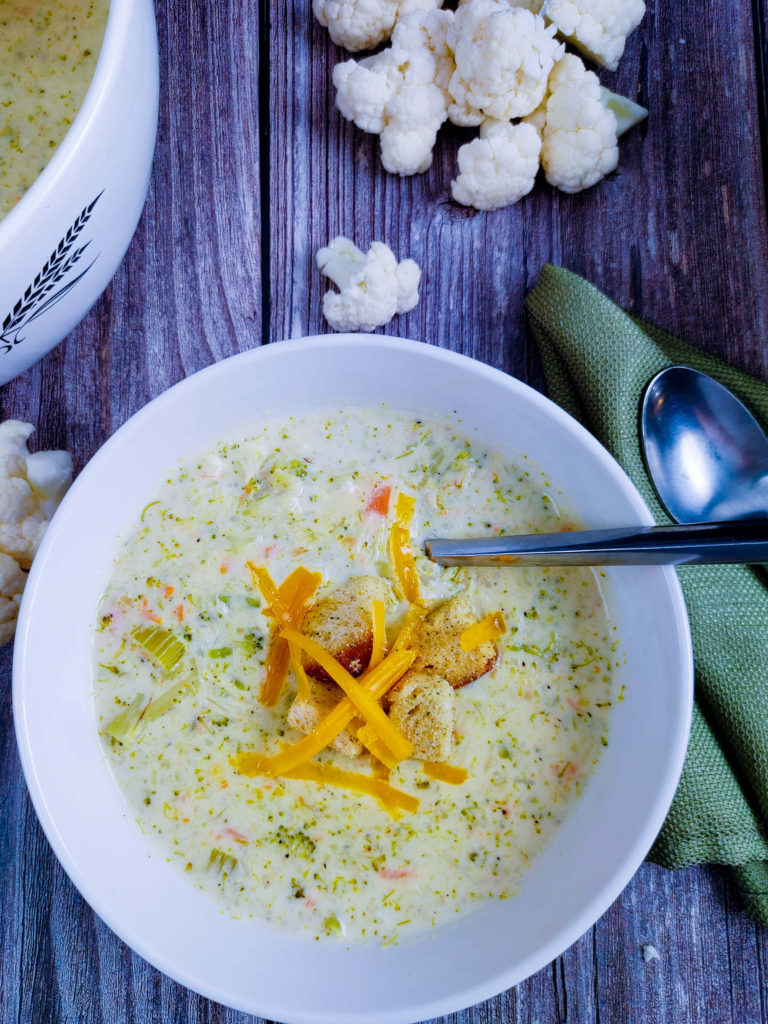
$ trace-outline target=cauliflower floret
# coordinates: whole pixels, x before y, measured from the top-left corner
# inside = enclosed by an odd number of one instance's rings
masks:
[[[374,48],[390,37],[397,21],[411,11],[420,10],[433,10],[441,5],[442,0],[313,0],[313,12],[320,24],[328,28],[333,42],[353,52]]]
[[[384,168],[391,173],[406,175],[425,172],[432,164],[432,151],[436,141],[438,129],[446,118],[445,93],[435,84],[416,84],[402,89],[386,108],[386,123],[381,132],[381,157]]]
[[[549,183],[567,193],[574,193],[592,186],[617,167],[618,161],[618,136],[648,114],[644,109],[602,88],[595,74],[587,69],[578,57],[569,54],[556,63],[549,80],[549,93],[544,103],[525,120],[542,134],[541,162]]]
[[[26,575],[12,556],[0,553],[0,646],[13,639],[18,612],[21,598],[26,581]]]
[[[350,60],[334,66],[332,77],[336,92],[336,106],[345,118],[352,121],[363,131],[380,134],[385,124],[384,114],[387,104],[398,92],[402,84],[402,73],[392,55],[391,50],[385,50],[381,54],[358,61]]]
[[[430,167],[437,132],[447,115],[447,99],[445,91],[436,82],[451,75],[452,61],[446,43],[447,28],[453,17],[452,13],[440,11],[424,12],[411,13],[395,29],[392,45],[380,54],[358,62],[349,61],[334,67],[333,80],[337,89],[336,104],[342,114],[364,130],[380,134],[382,162],[386,170],[403,175],[421,173]]]
[[[72,462],[67,452],[40,452],[30,455],[25,444],[34,429],[32,425],[14,419],[0,424],[0,645],[12,639],[20,600],[26,578],[25,570],[29,569],[49,520],[72,479]]]
[[[618,161],[618,140],[616,117],[603,105],[598,79],[594,73],[586,70],[581,60],[573,55],[567,55],[556,64],[549,81],[549,93],[544,106],[541,159],[548,183],[566,192],[574,193],[592,186],[617,167]],[[536,111],[531,119],[531,126],[542,124],[541,111]]]
[[[626,38],[640,23],[646,11],[644,0],[545,0],[541,10],[544,17],[553,24],[562,35],[576,46],[588,57],[607,69],[615,71],[625,48]]]
[[[340,293],[330,291],[324,296],[323,313],[330,326],[337,331],[370,331],[389,322],[395,314],[408,312],[418,303],[419,268],[413,260],[407,259],[399,263],[390,249],[383,242],[374,241],[366,254],[350,240],[340,235],[318,251],[316,258],[318,268],[339,287]]]
[[[538,170],[542,139],[532,125],[491,121],[481,125],[480,137],[461,147],[458,153],[459,175],[452,183],[452,195],[457,202],[481,210],[495,210],[515,203],[532,190]]]
[[[550,71],[563,52],[563,46],[554,39],[555,28],[545,24],[543,18],[523,8],[511,8],[505,0],[469,0],[457,10],[446,41],[453,51],[456,68],[449,86],[451,104],[448,113],[454,123],[465,125],[479,124],[488,117],[506,121],[529,114],[539,105],[545,94]]]
[[[452,50],[448,46],[448,33],[454,21],[454,12],[450,10],[437,10],[409,14],[399,21],[392,35],[392,48],[409,51],[424,50],[429,52],[435,63],[431,81],[447,93],[449,82],[455,70]]]

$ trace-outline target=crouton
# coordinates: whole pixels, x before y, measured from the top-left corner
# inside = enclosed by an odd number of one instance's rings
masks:
[[[289,710],[287,718],[288,724],[304,734],[312,732],[322,718],[345,696],[340,687],[333,683],[323,683],[309,677],[310,700],[306,701],[295,699]],[[362,747],[355,734],[360,722],[354,718],[349,726],[341,731],[330,745],[341,753],[349,757],[360,756]]]
[[[389,587],[385,580],[375,577],[356,577],[316,602],[307,613],[302,624],[302,632],[317,642],[354,676],[359,676],[368,665],[371,657],[373,642],[372,601],[377,600],[386,602],[390,595]],[[303,666],[307,674],[318,681],[331,682],[330,676],[310,656],[303,654]]]
[[[398,683],[390,695],[390,719],[413,744],[413,756],[426,761],[437,762],[446,761],[450,756],[452,749],[455,712],[455,693],[449,682],[437,675],[430,675],[410,670]]]
[[[478,620],[467,598],[458,595],[429,613],[417,629],[413,644],[417,654],[411,671],[441,676],[455,688],[463,687],[493,669],[498,659],[498,647],[493,641],[486,641],[471,651],[463,651],[460,645],[460,637],[463,631]]]

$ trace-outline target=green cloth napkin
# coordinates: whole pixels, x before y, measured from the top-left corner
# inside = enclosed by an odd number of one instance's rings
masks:
[[[768,577],[760,566],[697,566],[678,570],[690,617],[695,663],[696,700],[690,742],[680,784],[667,819],[648,857],[670,869],[701,863],[731,865],[748,913],[761,924],[768,925]],[[550,397],[587,426],[615,457],[635,483],[659,523],[670,523],[656,496],[646,472],[640,448],[638,414],[641,395],[650,378],[669,364],[682,363],[711,375],[735,392],[751,409],[764,427],[768,427],[768,385],[689,346],[670,334],[625,312],[579,276],[560,268],[545,265],[539,281],[526,299],[532,333],[539,344]]]

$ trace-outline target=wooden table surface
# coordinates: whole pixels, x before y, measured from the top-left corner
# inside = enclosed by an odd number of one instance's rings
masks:
[[[63,345],[0,391],[0,413],[36,422],[39,447],[68,447],[79,469],[127,418],[173,383],[216,360],[273,340],[326,331],[320,304],[326,287],[313,265],[315,249],[340,232],[365,245],[379,238],[423,267],[422,298],[413,313],[393,321],[387,331],[477,356],[540,387],[540,363],[525,326],[523,299],[547,260],[581,272],[621,304],[768,380],[768,221],[767,0],[654,0],[616,75],[602,74],[603,81],[649,107],[651,119],[622,142],[620,171],[593,190],[571,198],[539,185],[528,199],[508,210],[483,215],[454,205],[448,197],[462,131],[444,129],[429,173],[404,181],[381,172],[376,138],[359,133],[335,112],[329,70],[341,54],[311,17],[309,0],[157,0],[163,88],[157,154],[146,210],[128,255],[103,298]],[[449,1020],[488,1024],[510,1021],[628,1024],[768,1024],[768,934],[745,915],[725,869],[700,867],[674,873],[646,864],[603,918],[558,960],[515,989]],[[4,648],[0,662],[0,1024],[244,1023],[255,1019],[208,1001],[162,976],[131,951],[96,917],[63,873],[41,832],[21,774],[11,715],[11,649]],[[644,963],[641,946],[656,945],[661,959]]]

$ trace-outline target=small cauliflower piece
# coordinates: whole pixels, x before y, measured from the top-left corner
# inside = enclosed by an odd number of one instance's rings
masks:
[[[420,10],[409,14],[396,26],[390,47],[379,54],[359,61],[348,61],[336,66],[333,72],[337,109],[362,130],[380,134],[382,162],[386,170],[403,175],[422,173],[430,167],[438,129],[446,119],[448,103],[445,85],[453,72],[453,60],[447,45],[447,32],[454,13],[438,10]]]
[[[391,599],[390,589],[386,581],[378,577],[362,576],[353,579],[319,600],[309,609],[302,623],[302,632],[318,643],[355,677],[359,676],[369,663],[373,647],[372,601],[377,600],[385,602]],[[333,682],[323,668],[305,653],[302,660],[305,671],[310,678],[329,683]]]
[[[313,12],[319,23],[328,29],[333,42],[353,52],[372,49],[390,37],[398,20],[411,11],[420,10],[433,10],[441,5],[442,0],[313,0]]]
[[[460,639],[462,632],[478,620],[467,598],[460,594],[441,605],[427,615],[416,631],[412,647],[418,652],[410,671],[443,677],[454,688],[460,688],[474,681],[494,668],[498,659],[498,647],[493,641],[486,641],[470,651],[461,650]]]
[[[35,428],[30,424],[10,420],[0,424],[0,551],[14,558],[23,569],[29,569],[50,518],[72,479],[72,464],[67,452],[41,452],[31,456],[25,443]]]
[[[455,123],[462,125],[480,125],[487,117],[505,121],[529,115],[541,102],[545,94],[550,71],[563,52],[563,46],[554,39],[555,28],[546,25],[543,18],[523,8],[513,8],[504,0],[469,0],[457,10],[447,37],[448,46],[453,50],[456,69],[450,81],[448,117]]]
[[[544,17],[555,26],[560,33],[590,59],[611,71],[615,71],[624,51],[627,37],[640,23],[646,11],[645,0],[544,0],[541,11]]]
[[[0,552],[0,646],[13,639],[21,598],[26,581],[26,574],[20,567],[14,558]]]
[[[15,420],[10,420],[0,424],[0,645],[13,638],[18,609],[28,570],[52,515],[72,480],[73,469],[69,453],[59,451],[29,454],[26,442],[35,428],[30,424]]]
[[[432,153],[437,137],[437,133],[446,116],[445,94],[437,85],[430,83],[415,85],[401,91],[388,104],[386,110],[387,121],[380,134],[382,166],[389,172],[407,176],[427,171],[432,163]]]
[[[323,313],[330,326],[337,331],[368,331],[388,323],[394,315],[407,312],[417,304],[420,273],[418,265],[409,258],[398,263],[392,251],[382,242],[374,241],[366,254],[350,240],[340,235],[318,251],[316,259],[319,270],[339,287],[340,292],[327,291],[323,301]]]
[[[542,139],[535,127],[528,124],[513,124],[506,122],[491,121],[482,123],[480,137],[461,147],[458,152],[459,175],[452,183],[453,198],[459,203],[481,210],[495,210],[517,202],[532,190],[538,170]]]
[[[622,128],[627,129],[647,115],[647,111],[601,88],[596,75],[586,69],[582,61],[574,55],[566,55],[555,66],[549,79],[549,93],[543,106],[526,120],[542,133],[541,161],[548,182],[566,193],[575,193],[594,185],[617,167],[619,126],[614,108],[629,112],[629,116],[622,118]],[[628,110],[634,107],[634,117]]]
[[[354,122],[357,127],[369,133],[380,134],[385,124],[385,112],[387,105],[397,94],[403,83],[403,73],[390,48],[377,55],[359,61],[351,60],[336,65],[333,70],[332,78],[336,93],[336,106],[345,118]]]
[[[339,686],[332,682],[322,682],[308,677],[310,700],[304,701],[297,698],[293,701],[287,716],[288,724],[298,731],[308,734],[316,728],[320,721],[345,695]],[[349,726],[344,728],[331,742],[330,746],[349,757],[358,757],[362,751],[362,745],[354,733],[361,723],[358,719],[353,719]]]
[[[453,687],[441,676],[409,671],[397,684],[390,695],[389,718],[413,744],[413,757],[432,762],[443,762],[449,759],[453,746],[453,735],[455,716],[455,696]]]

